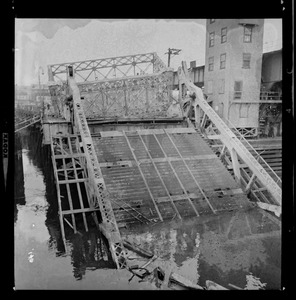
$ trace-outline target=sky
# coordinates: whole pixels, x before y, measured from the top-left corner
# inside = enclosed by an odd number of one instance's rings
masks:
[[[104,58],[152,52],[156,52],[167,65],[167,54],[168,48],[182,49],[181,54],[171,57],[171,67],[177,69],[183,59],[189,66],[190,61],[196,61],[197,66],[204,65],[205,57],[206,19],[100,19],[15,19],[15,84],[20,85],[38,84],[38,74],[42,85],[48,82],[47,65],[53,64]],[[277,50],[282,48],[282,24],[281,19],[265,19],[264,26],[263,52]]]

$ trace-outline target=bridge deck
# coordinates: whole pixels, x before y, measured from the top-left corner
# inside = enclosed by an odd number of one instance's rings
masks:
[[[172,128],[170,129],[157,129],[130,131],[108,131],[100,132],[100,136],[93,136],[93,141],[98,159],[107,188],[111,194],[113,208],[117,222],[129,223],[137,221],[136,215],[141,216],[147,220],[160,219],[170,219],[177,216],[181,218],[189,216],[218,213],[222,211],[237,209],[248,204],[248,199],[222,163],[209,146],[195,130],[190,128]]]

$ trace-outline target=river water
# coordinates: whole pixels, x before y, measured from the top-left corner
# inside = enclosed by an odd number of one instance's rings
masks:
[[[254,208],[247,211],[231,212],[214,217],[202,217],[180,221],[176,220],[152,226],[140,226],[121,230],[122,237],[131,241],[154,253],[158,258],[147,269],[151,271],[159,266],[165,275],[165,279],[160,286],[153,277],[148,276],[143,281],[136,277],[131,279],[131,273],[126,270],[115,270],[104,239],[95,228],[91,228],[88,233],[80,234],[67,233],[67,253],[64,249],[57,214],[57,200],[48,146],[42,146],[42,137],[38,128],[27,128],[16,136],[15,173],[15,218],[14,223],[15,241],[15,290],[34,289],[101,290],[101,289],[114,290],[172,289],[167,281],[171,272],[179,274],[195,283],[204,287],[207,279],[213,281],[229,289],[233,289],[229,284],[244,289],[261,289],[272,290],[281,288],[281,224],[274,216],[258,208]],[[129,252],[130,264],[142,265],[147,260]]]

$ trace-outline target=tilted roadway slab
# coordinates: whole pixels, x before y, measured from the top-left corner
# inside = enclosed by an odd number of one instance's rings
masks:
[[[152,129],[132,131],[101,131],[98,136],[92,136],[96,152],[107,189],[111,195],[113,209],[118,223],[128,223],[137,222],[135,210],[150,220],[164,220],[176,217],[182,218],[207,214],[216,214],[226,210],[236,210],[248,205],[248,199],[225,167],[209,146],[193,128],[171,128],[169,129]]]

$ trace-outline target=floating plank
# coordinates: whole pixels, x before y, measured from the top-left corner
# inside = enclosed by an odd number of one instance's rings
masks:
[[[228,285],[233,288],[239,290],[243,290],[243,288],[241,288],[233,284],[229,283]]]
[[[256,202],[257,206],[265,210],[267,210],[274,213],[277,217],[280,217],[282,211],[281,206],[269,204],[261,202]]]
[[[207,290],[228,290],[228,289],[212,281],[208,280],[206,280],[206,284]]]
[[[189,289],[199,290],[203,290],[205,289],[201,286],[192,282],[192,281],[184,277],[183,276],[173,272],[172,271],[169,277],[169,282],[177,283],[178,284]]]
[[[154,254],[142,248],[135,244],[130,242],[131,241],[123,240],[123,243],[124,247],[146,258],[151,258],[155,255]]]

